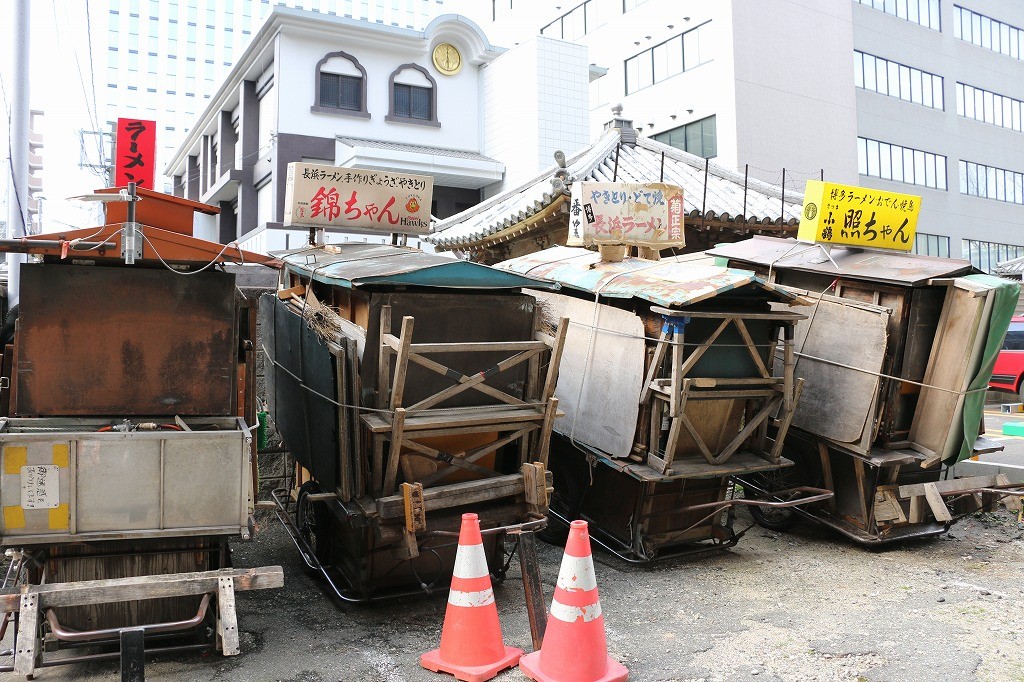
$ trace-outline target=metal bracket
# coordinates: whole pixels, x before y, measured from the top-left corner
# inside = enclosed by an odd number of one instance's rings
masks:
[[[140,627],[120,629],[120,656],[121,678],[122,682],[145,682],[145,662],[144,629]]]
[[[136,258],[141,259],[143,255],[143,237],[142,226],[136,222],[126,222],[122,224],[121,233],[121,247],[120,254],[126,264],[134,264]]]

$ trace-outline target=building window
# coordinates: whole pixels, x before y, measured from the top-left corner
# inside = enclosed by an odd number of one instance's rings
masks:
[[[1024,110],[1024,101],[993,93],[959,82],[955,85],[957,89],[957,109],[960,116],[1014,130],[1020,132],[1024,131],[1024,123],[1022,123],[1022,110]]]
[[[940,0],[854,0],[859,3],[898,17],[931,29],[941,30],[940,19]]]
[[[711,60],[710,21],[672,38],[625,60],[626,95],[678,74],[692,69]]]
[[[959,187],[962,194],[1011,203],[1024,205],[1024,173],[1007,170],[967,161],[961,160],[959,164]]]
[[[861,175],[911,184],[947,191],[947,160],[945,156],[861,137],[858,137],[858,168]]]
[[[404,64],[391,73],[389,80],[389,94],[390,98],[389,113],[384,120],[391,122],[399,122],[441,127],[437,118],[436,103],[437,83],[425,68],[415,64]]]
[[[366,71],[354,56],[340,51],[327,54],[317,64],[315,72],[315,97],[311,112],[338,114],[362,118],[371,118],[366,109]]]
[[[915,239],[913,252],[917,254],[942,257],[946,258],[950,258],[950,238],[947,236],[917,232]]]
[[[715,115],[654,135],[652,139],[692,154],[706,158],[714,158],[717,154],[716,118]]]
[[[981,47],[995,51],[1018,60],[1024,60],[1024,30],[959,6],[954,5],[953,24],[954,36]]]
[[[1024,256],[1024,246],[965,239],[963,243],[963,258],[970,261],[974,266],[986,272],[992,272],[998,263]]]
[[[942,77],[859,51],[855,51],[854,63],[855,73],[855,85],[861,88],[939,110],[944,110],[943,81]]]
[[[609,21],[611,16],[619,13],[613,0],[586,0],[554,20],[540,29],[542,35],[569,41],[576,40],[595,30]]]

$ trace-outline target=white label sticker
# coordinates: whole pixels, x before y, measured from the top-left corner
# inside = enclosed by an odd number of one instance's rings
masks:
[[[59,506],[59,467],[55,465],[32,465],[21,467],[21,507],[25,509],[51,509]]]

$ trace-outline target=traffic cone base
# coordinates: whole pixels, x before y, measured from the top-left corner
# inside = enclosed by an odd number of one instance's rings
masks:
[[[501,671],[515,666],[523,654],[521,649],[505,646],[505,654],[501,659],[494,663],[478,666],[457,666],[442,660],[439,648],[421,655],[420,662],[423,667],[434,672],[444,672],[454,675],[456,679],[466,682],[482,682],[492,679]]]
[[[523,656],[519,662],[520,669],[528,678],[537,682],[565,682],[561,679],[545,674],[540,668],[540,650]],[[628,670],[617,661],[609,656],[607,660],[607,673],[602,677],[590,681],[592,682],[625,682],[628,677]]]
[[[477,515],[468,513],[463,515],[444,624],[439,648],[420,655],[420,666],[432,671],[448,673],[465,682],[483,682],[494,677],[502,670],[515,666],[523,653],[521,649],[504,646]]]
[[[520,661],[520,669],[528,678],[537,682],[625,682],[628,677],[627,669],[607,654],[603,617],[591,552],[587,523],[580,520],[572,521],[548,617],[547,626],[540,650],[522,657]]]

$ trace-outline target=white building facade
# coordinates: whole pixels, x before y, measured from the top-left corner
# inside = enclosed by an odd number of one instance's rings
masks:
[[[157,169],[163,168],[227,73],[250,42],[254,34],[276,5],[304,8],[333,16],[355,18],[386,26],[421,29],[434,17],[443,0],[293,0],[275,3],[269,0],[86,0],[90,3],[92,39],[99,121],[112,131],[118,117],[137,117],[157,121]],[[171,181],[158,171],[155,190],[171,192]]]
[[[224,242],[239,241],[244,248],[261,252],[301,246],[307,240],[306,230],[285,228],[282,223],[288,163],[299,161],[433,176],[435,182],[431,214],[441,219],[476,205],[483,197],[552,163],[553,151],[578,148],[587,142],[587,64],[585,47],[545,37],[534,38],[507,52],[493,46],[475,24],[458,15],[440,15],[421,31],[280,7],[276,7],[200,113],[165,168],[177,195],[221,207],[215,232],[205,236]],[[338,239],[379,240],[383,237],[348,232]],[[519,108],[510,105],[518,97],[530,104]],[[516,153],[509,153],[508,141],[514,142]]]
[[[923,195],[917,251],[936,255],[966,257],[987,271],[998,261],[1024,254],[1024,140],[1024,3],[1007,0],[746,0],[588,0],[560,4],[521,0],[447,0],[445,7],[468,14],[497,41],[510,45],[536,33],[587,44],[595,76],[590,85],[591,133],[595,138],[614,104],[621,103],[642,134],[781,185],[801,192],[807,179],[815,178]]]

